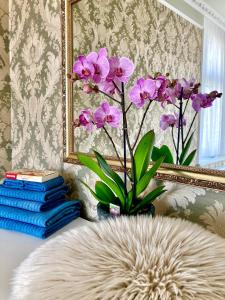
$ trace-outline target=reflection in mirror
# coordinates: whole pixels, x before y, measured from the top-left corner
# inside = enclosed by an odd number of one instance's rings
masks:
[[[211,104],[213,105],[206,109],[201,110],[199,134],[199,164],[207,168],[225,170],[225,121],[225,99],[223,95],[221,98]],[[202,87],[206,93],[213,89],[224,93],[225,85],[225,31],[205,17],[204,26],[204,34],[203,57],[202,73],[203,87]]]
[[[154,129],[156,136],[156,143],[151,158],[155,160],[162,154],[166,155],[165,162],[183,165],[202,166],[210,168],[225,168],[225,146],[222,138],[224,129],[222,128],[223,110],[223,98],[221,97],[224,87],[223,69],[218,67],[224,63],[215,60],[224,56],[224,45],[221,41],[221,37],[224,32],[210,21],[205,21],[205,33],[203,42],[202,30],[197,26],[189,22],[155,0],[150,5],[148,0],[137,1],[107,0],[103,7],[101,0],[91,1],[82,1],[72,5],[73,25],[73,62],[77,61],[78,55],[87,55],[93,51],[97,52],[102,48],[106,48],[109,56],[127,57],[135,64],[135,69],[130,79],[125,85],[126,95],[126,106],[128,110],[129,136],[133,145],[137,138],[137,129],[141,126],[144,115],[145,121],[142,126],[140,137],[150,129]],[[107,123],[103,129],[93,129],[93,125],[88,122],[89,112],[95,113],[102,102],[107,101],[111,105],[117,105],[103,93],[109,94],[119,100],[118,90],[114,86],[96,81],[97,88],[90,84],[89,80],[75,82],[73,86],[73,99],[74,115],[76,119],[74,131],[74,148],[76,152],[92,153],[93,148],[105,155],[115,157],[115,152],[109,136],[113,139],[118,154],[122,157],[122,131]],[[154,96],[149,86],[145,87],[136,81],[137,77],[154,81],[157,88]],[[202,50],[204,47],[203,59],[201,67]],[[202,85],[198,84],[202,76]]]

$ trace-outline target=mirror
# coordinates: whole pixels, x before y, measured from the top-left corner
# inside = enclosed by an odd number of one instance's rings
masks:
[[[125,86],[126,109],[130,108],[128,112],[129,134],[132,145],[134,145],[144,115],[145,121],[141,130],[140,136],[153,128],[156,134],[155,157],[164,145],[169,152],[164,169],[186,170],[193,173],[212,175],[222,177],[218,180],[222,183],[225,172],[219,171],[212,172],[208,169],[225,170],[225,144],[222,148],[222,112],[223,100],[221,96],[224,86],[217,84],[218,78],[212,83],[208,81],[208,74],[210,67],[202,66],[202,58],[203,46],[209,56],[210,51],[205,40],[203,42],[203,30],[180,16],[156,0],[125,0],[106,0],[103,5],[102,0],[82,0],[78,1],[66,0],[65,38],[66,74],[71,74],[74,63],[79,55],[86,55],[92,51],[98,52],[100,48],[106,48],[109,56],[127,57],[134,63],[135,69],[129,81]],[[112,137],[119,156],[123,156],[122,140],[123,134],[122,130],[109,126],[105,129],[99,129],[91,131],[86,130],[85,126],[73,126],[73,122],[79,117],[80,112],[84,109],[96,110],[102,102],[106,100],[112,105],[116,105],[101,92],[86,94],[82,82],[72,82],[71,78],[66,78],[66,116],[67,124],[65,138],[65,144],[67,161],[76,162],[76,152],[82,152],[92,154],[94,148],[104,155],[115,165],[120,166],[110,139]],[[137,78],[149,76],[155,80],[161,76],[157,72],[167,76],[169,100],[157,101],[152,101],[147,112],[146,111],[149,102],[145,101],[143,107],[138,108],[134,101],[129,97],[129,93],[136,82]],[[108,92],[103,87],[99,85],[99,91]],[[116,92],[112,97],[118,99]],[[197,86],[203,80],[203,86]],[[205,54],[203,61],[208,59]],[[179,83],[172,80],[180,79]],[[191,91],[192,97],[187,94]],[[211,130],[215,126],[216,131]],[[218,145],[215,148],[215,140]],[[218,89],[218,93],[213,92]]]

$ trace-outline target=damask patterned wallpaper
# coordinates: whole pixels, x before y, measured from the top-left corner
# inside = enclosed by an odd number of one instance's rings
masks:
[[[9,10],[8,1],[0,1],[0,179],[4,172],[11,167],[11,113],[10,88],[10,83],[9,70],[10,72],[9,63]]]
[[[11,55],[12,105],[13,167],[57,168],[61,171],[73,189],[72,197],[78,197],[83,200],[89,217],[96,218],[96,202],[87,190],[82,188],[77,179],[81,178],[91,186],[95,183],[95,176],[83,167],[62,163],[62,105],[61,82],[61,61],[60,0],[10,0],[10,24],[12,36],[10,49]],[[225,237],[225,193],[217,193],[193,187],[177,185],[173,183],[167,183],[167,193],[156,203],[158,213],[180,216],[202,224],[211,230],[220,234]]]
[[[135,71],[126,89],[128,91],[135,79],[155,72],[170,73],[171,78],[195,78],[200,81],[201,65],[202,31],[155,0],[148,1],[144,0],[131,0],[127,1],[121,0],[106,0],[102,6],[102,0],[88,1],[90,0],[83,0],[73,6],[74,56],[75,57],[82,53],[88,53],[93,50],[97,51],[100,47],[106,47],[109,51],[109,55],[127,56],[135,63]],[[93,131],[91,135],[82,128],[75,128],[75,150],[82,152],[91,152],[93,147],[106,155],[111,155],[115,156],[112,146],[103,131],[99,130]],[[142,134],[153,128],[156,134],[156,145],[168,144],[172,150],[173,146],[171,135],[166,131],[162,131],[159,126],[159,120],[162,113],[165,112],[159,103],[154,102],[151,107],[143,127]],[[107,97],[99,95],[87,95],[79,89],[77,84],[74,85],[75,112],[76,116],[83,107],[98,107],[101,101]],[[137,126],[141,121],[143,115],[144,109],[136,110],[133,106],[128,115],[129,131],[131,142],[134,143],[137,132]],[[113,136],[115,143],[122,153],[121,140],[122,142],[122,130],[109,128],[110,134]],[[187,120],[191,122],[194,112],[190,105],[187,111]],[[166,112],[170,113],[177,110],[174,106],[168,104]],[[196,148],[197,140],[197,134],[196,139],[192,146]],[[198,124],[197,119],[195,124]],[[129,105],[129,98],[127,102]]]

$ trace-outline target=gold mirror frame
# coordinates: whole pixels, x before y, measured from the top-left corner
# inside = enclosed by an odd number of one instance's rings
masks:
[[[67,74],[71,72],[73,63],[73,34],[72,11],[72,7],[71,6],[83,0],[61,0],[61,6],[62,10],[61,14],[62,34],[62,84],[63,106],[63,129],[64,163],[80,164],[74,149],[74,134],[72,126],[72,123],[74,119],[73,98],[73,83],[67,78]],[[162,164],[155,177],[157,179],[165,181],[169,181],[212,189],[221,191],[225,191],[225,171],[214,170],[195,167],[187,166],[189,167],[167,164]],[[107,163],[112,166],[115,171],[123,171],[117,159],[113,157],[106,156]],[[130,167],[129,162],[127,167]]]

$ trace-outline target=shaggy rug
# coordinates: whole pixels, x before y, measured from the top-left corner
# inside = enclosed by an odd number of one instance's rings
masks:
[[[139,217],[121,217],[98,223],[92,223],[88,226],[73,230],[51,240],[31,254],[18,269],[15,275],[11,300],[17,300],[135,300],[214,300],[225,300],[225,240],[188,221],[163,217],[152,218],[144,216]]]

